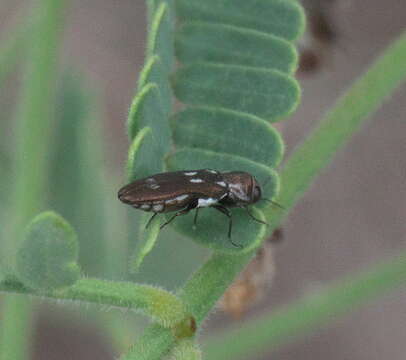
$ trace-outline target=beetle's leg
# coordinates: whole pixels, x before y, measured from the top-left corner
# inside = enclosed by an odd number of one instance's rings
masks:
[[[197,221],[199,208],[197,207],[196,207],[194,219],[194,228],[196,228]]]
[[[258,222],[265,225],[269,225],[269,224],[259,219],[255,218],[252,214],[253,213],[250,213],[249,209],[246,205],[244,208],[245,208],[248,214],[251,218],[257,222]]]
[[[218,205],[212,206],[216,209],[226,215],[229,219],[229,224],[228,237],[231,243],[236,247],[242,248],[243,246],[240,244],[235,243],[233,242],[231,237],[232,225],[232,216],[230,211],[229,210],[229,209],[222,205],[216,204]]]
[[[215,205],[214,208],[226,215],[229,219],[229,225],[228,236],[231,240],[232,222],[232,216],[228,208],[225,207],[221,205]]]
[[[154,218],[158,213],[156,211],[148,221],[145,227],[146,230]]]
[[[198,198],[191,200],[185,208],[177,212],[167,221],[162,225],[161,225],[160,229],[161,229],[170,223],[178,216],[186,214],[191,210],[197,207],[198,203]]]

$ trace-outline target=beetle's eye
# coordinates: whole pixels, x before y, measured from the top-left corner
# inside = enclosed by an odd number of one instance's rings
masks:
[[[254,202],[258,201],[261,197],[261,189],[257,184],[254,188],[253,195],[253,202]]]

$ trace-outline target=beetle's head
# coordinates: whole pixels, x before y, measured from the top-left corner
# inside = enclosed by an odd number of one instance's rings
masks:
[[[237,171],[233,172],[224,173],[223,177],[228,185],[229,190],[228,201],[230,206],[243,206],[255,203],[261,199],[261,188],[257,181],[251,174],[244,172],[238,172]]]

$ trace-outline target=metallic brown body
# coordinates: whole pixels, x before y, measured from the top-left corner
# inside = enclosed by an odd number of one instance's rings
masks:
[[[171,212],[177,212],[160,227],[162,228],[178,216],[188,213],[191,209],[196,209],[195,224],[197,219],[198,209],[202,207],[213,207],[228,217],[229,221],[228,235],[231,240],[232,215],[228,207],[244,207],[251,218],[260,223],[265,223],[255,218],[249,211],[247,206],[261,200],[261,189],[253,176],[245,172],[233,172],[221,173],[217,171],[208,169],[190,170],[162,173],[150,176],[130,183],[119,190],[118,196],[121,201],[143,211],[150,211],[154,213],[147,225],[147,227],[158,213]],[[231,241],[236,246],[240,246],[235,244]]]
[[[192,199],[206,198],[210,197],[219,199],[225,196],[229,188],[218,185],[217,182],[223,181],[223,177],[219,172],[212,170],[187,170],[185,171],[169,172],[154,175],[143,179],[137,180],[123,187],[118,194],[119,199],[123,202],[145,211],[153,211],[153,204],[162,204],[163,208],[160,212],[167,212],[176,211],[184,208],[189,204]],[[195,183],[189,181],[197,176],[204,181],[201,183]],[[150,209],[142,209],[141,205],[151,205]],[[184,175],[196,173],[196,175]],[[148,180],[153,179],[154,181]]]

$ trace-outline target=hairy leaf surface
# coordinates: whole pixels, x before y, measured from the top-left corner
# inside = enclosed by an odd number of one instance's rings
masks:
[[[290,40],[295,40],[303,33],[304,25],[304,20],[303,11],[299,4],[295,1],[277,0],[206,0],[177,0],[176,3],[177,16],[184,21],[190,21],[194,20],[233,25],[265,32]]]
[[[297,68],[297,54],[293,45],[284,39],[273,35],[253,30],[228,25],[197,22],[186,22],[179,29],[176,35],[175,49],[176,55],[181,63],[203,62],[208,62],[257,67],[270,68],[282,71],[282,72],[291,73]]]
[[[200,63],[181,67],[173,76],[173,86],[175,94],[183,103],[190,105],[205,105],[224,108],[249,113],[264,118],[269,121],[276,121],[292,112],[298,103],[299,93],[299,87],[295,80],[277,70],[218,64]]]

